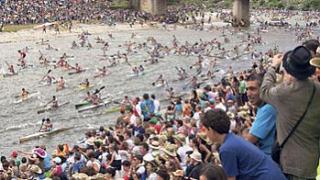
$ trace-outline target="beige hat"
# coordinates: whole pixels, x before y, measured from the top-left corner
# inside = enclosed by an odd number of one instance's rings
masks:
[[[173,175],[177,177],[183,177],[184,175],[184,174],[183,170],[178,170],[174,172],[173,171]]]
[[[78,173],[74,174],[71,176],[77,180],[88,180],[89,178],[90,177],[86,174],[82,173]]]
[[[180,143],[185,144],[185,140],[186,138],[184,134],[180,133],[174,136],[173,137],[180,142]]]
[[[170,144],[168,145],[164,148],[161,150],[164,152],[168,155],[174,157],[176,157],[177,156],[176,151],[176,146],[174,144]]]
[[[38,174],[42,174],[42,171],[40,167],[36,165],[31,165],[30,170],[32,172]]]
[[[310,61],[310,64],[313,66],[320,68],[320,57],[314,57],[316,58],[312,58]]]
[[[190,158],[195,160],[196,161],[201,162],[202,161],[202,157],[200,153],[198,151],[194,151],[190,156]]]
[[[156,141],[155,140],[151,141],[151,143],[149,145],[149,147],[156,150],[160,149],[160,145],[159,141]]]

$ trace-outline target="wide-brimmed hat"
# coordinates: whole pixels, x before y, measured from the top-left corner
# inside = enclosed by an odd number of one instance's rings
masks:
[[[310,63],[312,66],[320,68],[320,57],[314,57],[316,58],[312,58],[310,61]]]
[[[47,157],[47,152],[41,148],[35,148],[33,151],[33,153],[40,157],[40,158],[44,158]]]
[[[176,157],[177,156],[176,151],[176,146],[174,144],[170,144],[168,145],[164,148],[161,150],[164,152],[168,155],[174,157]]]
[[[149,145],[150,148],[153,149],[157,150],[160,149],[160,145],[159,141],[152,140]]]
[[[173,172],[173,175],[177,177],[183,177],[184,175],[184,174],[183,170],[175,170],[177,171]]]
[[[42,174],[42,172],[41,168],[37,165],[34,165],[34,164],[30,166],[30,171],[37,174]]]
[[[74,174],[71,176],[77,180],[85,180],[89,179],[89,176],[87,174],[83,173],[78,173]]]
[[[234,113],[233,113],[229,111],[228,110],[227,115],[228,115],[230,119],[234,119],[235,117]]]
[[[178,134],[172,137],[175,137],[173,138],[179,141],[180,143],[185,144],[185,140],[186,138],[184,134],[180,133]]]
[[[190,158],[195,160],[196,161],[201,162],[202,161],[202,157],[200,153],[198,151],[194,151],[190,156]]]
[[[311,66],[310,61],[312,57],[310,50],[303,46],[298,46],[292,51],[287,52],[284,56],[283,59],[283,66],[286,71],[291,75],[297,79],[302,80],[306,79],[312,75],[313,75],[315,71],[315,67]]]

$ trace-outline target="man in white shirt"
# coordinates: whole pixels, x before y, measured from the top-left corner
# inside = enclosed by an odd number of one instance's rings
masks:
[[[160,112],[160,104],[159,99],[158,101],[153,93],[151,96],[152,101],[153,99],[155,110],[154,108],[154,112],[155,114]]]

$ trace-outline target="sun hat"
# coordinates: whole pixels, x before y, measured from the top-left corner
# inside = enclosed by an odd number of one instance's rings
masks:
[[[47,155],[46,151],[41,148],[35,148],[33,151],[33,153],[40,157],[40,158],[44,158],[48,156]]]
[[[160,149],[160,145],[159,141],[152,140],[150,144],[149,143],[149,147],[156,150]]]
[[[228,110],[227,115],[228,115],[230,119],[234,119],[235,117],[234,113],[233,113],[229,111]]]
[[[164,148],[162,150],[163,152],[170,156],[175,157],[177,156],[176,151],[176,146],[174,144],[170,144],[168,145]]]
[[[310,60],[312,57],[310,50],[303,46],[298,46],[292,51],[287,52],[284,56],[283,59],[283,66],[286,71],[291,75],[297,79],[302,80],[306,79],[315,73],[315,67],[311,66],[310,64]]]
[[[38,174],[42,174],[42,172],[41,168],[37,165],[33,165],[35,164],[31,165],[29,170],[34,173]]]
[[[183,177],[184,175],[184,174],[183,170],[175,170],[177,171],[173,172],[173,175],[177,177]]]
[[[77,180],[85,180],[89,179],[89,176],[87,174],[83,173],[75,173],[77,174],[73,174],[72,177],[73,178],[75,178]]]
[[[185,144],[185,140],[186,138],[184,134],[180,133],[178,134],[173,136],[173,138],[179,141],[180,143]]]
[[[315,67],[320,68],[320,57],[314,57],[316,58],[312,58],[310,61],[310,64]]]
[[[201,162],[202,161],[202,157],[200,153],[198,151],[194,151],[190,156],[190,158],[196,161]]]

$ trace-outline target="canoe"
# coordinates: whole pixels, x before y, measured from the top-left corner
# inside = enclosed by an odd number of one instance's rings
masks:
[[[33,139],[39,138],[47,136],[51,136],[59,133],[65,131],[72,129],[74,127],[68,127],[64,128],[61,128],[55,129],[51,131],[47,132],[38,132],[30,135],[24,136],[19,138],[19,142],[21,143],[32,140]]]
[[[89,69],[82,69],[78,72],[69,72],[68,75],[69,75],[79,74],[86,71],[87,70]]]
[[[14,97],[17,99],[12,103],[17,104],[24,102],[33,98],[39,95],[41,93],[39,92],[33,92],[29,94],[26,98],[21,98],[20,96],[16,97],[18,96]]]
[[[66,102],[59,104],[60,105],[56,108],[52,107],[45,108],[37,111],[37,114],[39,114],[50,111],[53,111],[57,109],[70,103],[68,100],[67,102]]]
[[[91,104],[80,108],[78,108],[78,111],[79,113],[82,112],[98,108],[104,106],[105,106],[112,103],[112,101],[108,99],[104,99],[106,100],[102,100],[104,101],[96,105]]]

